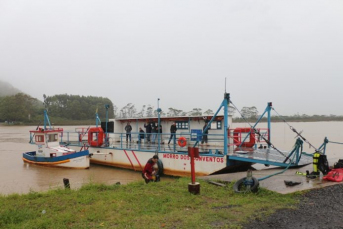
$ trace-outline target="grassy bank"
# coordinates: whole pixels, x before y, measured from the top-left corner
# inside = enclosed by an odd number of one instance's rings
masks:
[[[78,190],[53,190],[43,193],[34,192],[23,195],[14,194],[0,197],[0,228],[240,228],[242,224],[247,223],[250,217],[259,218],[280,208],[291,208],[296,202],[295,195],[283,195],[262,189],[256,194],[238,194],[234,193],[230,184],[226,187],[215,186],[201,180],[199,181],[201,186],[200,195],[193,195],[188,192],[189,178],[180,178],[175,180],[146,184],[142,181],[123,185],[112,185],[92,184],[84,186]]]

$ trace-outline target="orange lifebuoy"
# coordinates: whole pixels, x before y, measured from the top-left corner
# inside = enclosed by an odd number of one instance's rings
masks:
[[[102,145],[104,141],[105,134],[102,128],[100,127],[93,127],[88,130],[88,143],[89,145],[94,147],[98,147]]]
[[[178,140],[178,145],[181,147],[183,147],[187,145],[187,141],[185,137],[180,137]]]

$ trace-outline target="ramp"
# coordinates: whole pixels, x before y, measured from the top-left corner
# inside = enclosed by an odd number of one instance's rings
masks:
[[[286,162],[285,160],[285,156],[283,156],[289,154],[289,152],[282,152],[284,155],[279,152],[273,149],[251,149],[247,150],[243,150],[235,151],[229,154],[228,157],[229,160],[249,162],[252,163],[257,163],[266,165],[270,165],[283,167],[287,167],[291,161],[292,158],[293,160],[290,166],[292,167],[297,166],[303,166],[312,163],[313,160],[312,157],[304,155],[301,156],[299,161],[296,164],[297,159],[295,155],[293,158],[293,154]]]

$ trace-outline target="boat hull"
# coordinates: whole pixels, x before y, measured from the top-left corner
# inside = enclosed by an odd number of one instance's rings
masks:
[[[142,171],[147,161],[154,156],[156,152],[127,149],[117,149],[105,148],[89,147],[88,149],[91,153],[90,163],[110,166],[138,171]],[[159,152],[158,154],[159,158],[163,165],[163,173],[167,175],[180,176],[186,176],[190,175],[191,171],[190,158],[187,152],[175,152],[171,153],[165,152]],[[221,155],[211,155],[208,154],[204,155],[200,155],[200,157],[195,159],[195,175],[202,176],[211,174],[221,170],[227,167],[227,156]]]
[[[88,169],[90,164],[89,151],[85,150],[86,151],[82,151],[69,154],[61,156],[53,157],[40,157],[36,156],[36,152],[35,151],[23,153],[23,158],[22,158],[24,162],[34,164],[46,166],[60,167],[67,168]]]

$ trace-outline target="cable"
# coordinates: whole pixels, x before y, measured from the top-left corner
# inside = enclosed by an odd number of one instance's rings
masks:
[[[279,153],[286,158],[288,157],[284,154],[278,149],[267,139],[262,135],[261,134],[258,130],[251,125],[242,114],[238,109],[232,102],[230,99],[230,102],[238,112],[244,120],[255,132],[256,133],[257,133],[259,137],[263,139],[268,145],[274,149]]]
[[[290,128],[291,130],[297,134],[297,136],[298,136],[304,140],[304,142],[309,143],[307,144],[311,145],[309,146],[314,148],[316,152],[321,152],[321,150],[319,150],[309,142],[306,138],[301,135],[301,133],[300,133],[288,123],[287,122],[285,119],[283,119],[281,115],[272,107],[272,108],[278,116],[278,118],[279,118],[285,122]]]

